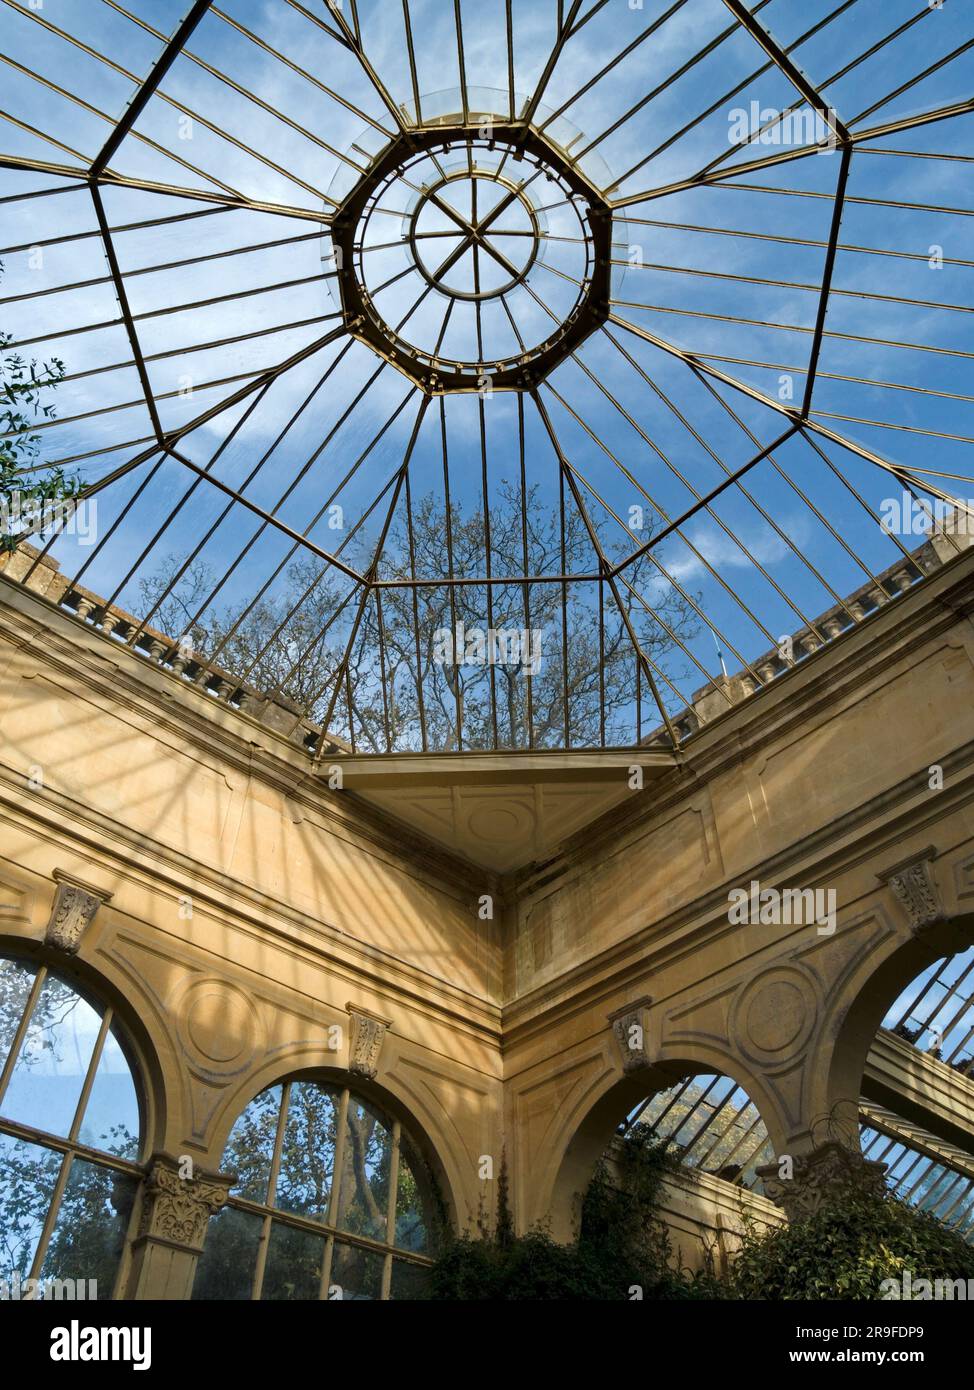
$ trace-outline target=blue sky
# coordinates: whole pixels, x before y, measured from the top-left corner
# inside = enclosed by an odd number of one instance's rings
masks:
[[[331,33],[324,0],[227,0],[201,23],[109,165],[118,174],[209,196],[260,201],[261,211],[137,188],[103,187],[102,197],[164,430],[176,429],[326,333],[339,306],[321,259],[329,245],[314,217],[343,196],[393,123],[362,65]],[[614,214],[613,314],[775,401],[785,374],[801,398],[842,156],[814,152],[761,170],[661,193],[721,159],[724,170],[782,149],[770,142],[736,148],[727,136],[734,109],[802,110],[802,98],[720,0],[584,2],[583,23],[552,70],[536,118],[554,142],[570,146],[587,178],[627,203]],[[972,294],[971,113],[862,141],[852,163],[811,419],[871,454],[909,468],[961,498],[970,497]],[[770,635],[792,632],[901,554],[836,475],[844,475],[874,509],[902,487],[891,474],[837,442],[818,437],[836,472],[798,435],[713,504],[658,547],[640,590],[651,609],[678,583],[719,633],[732,668],[768,650]],[[540,393],[605,547],[622,555],[649,536],[626,526],[634,504],[656,519],[676,517],[786,428],[781,413],[715,377],[707,384],[674,354],[613,323],[557,369]],[[43,431],[43,460],[71,459],[90,483],[142,452],[153,434],[87,189],[76,175],[2,168],[0,324],[30,356],[63,358],[69,376],[56,395],[59,423]],[[419,400],[409,401],[349,483],[343,475],[408,393],[410,383],[361,344],[338,341],[282,375],[248,414],[251,397],[183,437],[181,451],[226,484],[246,487],[246,496],[300,533],[331,498],[354,526],[402,464]],[[0,154],[85,170],[188,7],[179,0],[129,0],[130,18],[102,0],[47,0],[32,19],[26,1],[0,4],[4,91]],[[972,97],[974,48],[974,11],[960,0],[932,10],[917,0],[769,0],[756,14],[781,46],[796,45],[792,57],[854,134]],[[149,459],[98,496],[99,534],[118,523],[82,579],[95,591],[137,611],[140,581],[172,554],[183,559],[227,509],[228,496],[174,460]],[[234,503],[201,554],[218,576],[250,545],[219,601],[241,607],[290,552],[292,542]],[[460,81],[454,7],[448,0],[409,0],[419,90],[425,117],[456,108]],[[508,61],[504,0],[462,0],[465,72],[470,110],[507,103]],[[359,0],[364,53],[393,99],[412,117],[412,90],[401,6]],[[478,398],[449,397],[446,410],[453,501],[469,514],[483,502]],[[555,0],[514,0],[514,86],[519,103],[533,93],[555,38]],[[488,502],[518,471],[517,400],[498,392],[485,405]],[[558,505],[558,460],[532,402],[527,402],[527,475],[540,505]],[[702,626],[685,656],[663,663],[673,709],[717,669],[712,635]],[[413,498],[444,488],[439,409],[428,411],[409,467]],[[569,250],[549,239],[530,283],[557,304]],[[93,554],[67,535],[51,551],[71,575]],[[324,514],[308,535],[328,552],[340,543]],[[357,535],[374,545],[385,515],[378,505]],[[173,523],[146,555],[146,544],[196,482]],[[632,51],[586,93],[584,86],[630,45]],[[561,211],[550,213],[549,236],[566,233]],[[45,24],[110,58],[105,64]],[[396,290],[381,305],[395,317]]]

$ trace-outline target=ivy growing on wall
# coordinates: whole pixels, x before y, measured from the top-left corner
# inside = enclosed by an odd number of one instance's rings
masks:
[[[493,1233],[448,1241],[431,1273],[428,1297],[438,1300],[662,1300],[685,1299],[807,1300],[875,1300],[897,1296],[889,1280],[899,1289],[907,1274],[915,1296],[922,1280],[974,1280],[974,1248],[935,1218],[888,1193],[855,1193],[844,1187],[815,1215],[778,1227],[759,1230],[743,1211],[743,1244],[726,1277],[676,1268],[671,1238],[660,1212],[665,1179],[679,1168],[678,1156],[666,1141],[656,1141],[648,1130],[636,1125],[615,1146],[611,1169],[603,1160],[584,1196],[578,1237],[569,1245],[558,1244],[543,1227],[515,1236],[504,1189],[500,1194],[498,1218]]]
[[[671,1267],[672,1249],[669,1233],[660,1215],[660,1198],[666,1175],[675,1170],[679,1162],[666,1143],[659,1143],[647,1130],[637,1127],[621,1142],[613,1159],[613,1171],[601,1161],[583,1199],[579,1235],[570,1245],[558,1244],[542,1226],[517,1237],[506,1200],[506,1185],[499,1191],[498,1214],[493,1234],[453,1239],[445,1246],[431,1274],[429,1297],[439,1300],[615,1300],[719,1297],[722,1290],[712,1275],[677,1271]]]

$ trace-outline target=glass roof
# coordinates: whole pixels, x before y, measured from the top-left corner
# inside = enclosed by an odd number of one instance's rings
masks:
[[[65,363],[51,418],[38,419],[32,477],[60,464],[84,483],[73,521],[32,536],[67,581],[61,602],[132,647],[248,711],[268,698],[314,725],[309,747],[376,752],[618,747],[683,738],[687,704],[729,668],[756,690],[775,674],[761,659],[798,633],[787,665],[919,581],[932,516],[953,548],[967,513],[972,417],[974,8],[954,0],[759,0],[173,0],[1,0],[0,328],[23,358]]]
[[[761,1116],[746,1092],[727,1076],[711,1073],[694,1075],[640,1103],[620,1127],[623,1134],[634,1124],[646,1126],[657,1140],[668,1141],[670,1151],[684,1167],[717,1176],[764,1196],[764,1184],[758,1170],[775,1162],[774,1150]],[[898,1115],[864,1100],[861,1105],[859,1131],[861,1150],[867,1159],[885,1164],[886,1187],[902,1199],[935,1214],[969,1242],[974,1243],[974,1175],[969,1154]]]

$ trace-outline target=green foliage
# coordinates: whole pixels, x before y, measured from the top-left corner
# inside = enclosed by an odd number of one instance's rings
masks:
[[[451,1242],[432,1272],[429,1297],[435,1300],[576,1300],[606,1297],[599,1289],[599,1270],[589,1265],[576,1246],[560,1246],[543,1230],[535,1230],[504,1245],[492,1238],[474,1240],[466,1238]]]
[[[428,1296],[435,1300],[627,1300],[638,1296],[654,1299],[725,1297],[715,1278],[672,1269],[670,1237],[658,1211],[662,1182],[678,1163],[665,1141],[660,1143],[643,1127],[635,1126],[618,1144],[610,1164],[601,1162],[583,1200],[579,1237],[570,1245],[557,1244],[543,1227],[515,1236],[505,1201],[500,1201],[495,1235],[474,1239],[466,1236],[448,1241],[431,1273]]]
[[[749,1229],[732,1272],[733,1288],[740,1298],[766,1300],[874,1300],[882,1296],[881,1286],[883,1279],[900,1279],[908,1269],[913,1279],[974,1279],[974,1248],[932,1216],[889,1194],[855,1194],[847,1192],[814,1215],[762,1233]]]
[[[974,1249],[934,1217],[888,1193],[858,1194],[839,1188],[833,1202],[805,1220],[760,1231],[746,1218],[742,1250],[725,1278],[673,1268],[671,1240],[659,1212],[662,1186],[667,1176],[679,1167],[679,1158],[667,1141],[657,1141],[647,1127],[636,1125],[614,1146],[611,1163],[602,1161],[584,1196],[579,1236],[571,1245],[558,1245],[542,1227],[516,1237],[503,1210],[498,1216],[497,1234],[479,1239],[457,1238],[446,1244],[431,1274],[428,1297],[439,1300],[628,1300],[640,1289],[643,1300],[877,1300],[883,1297],[883,1279],[901,1279],[907,1270],[914,1281],[974,1279]]]
[[[11,336],[0,332],[0,504],[0,518],[10,513],[24,518],[50,504],[75,497],[81,486],[80,479],[69,476],[62,467],[45,467],[39,472],[40,435],[32,432],[40,421],[53,418],[55,410],[49,396],[65,377],[64,363],[57,357],[41,363],[10,351]],[[14,550],[18,542],[17,534],[8,534],[6,522],[0,524],[0,550]],[[0,261],[0,277],[4,267]]]
[[[500,1247],[505,1248],[510,1246],[515,1238],[514,1224],[509,1202],[509,1182],[506,1155],[506,1150],[502,1150],[500,1169],[498,1176],[498,1208],[496,1224],[496,1240]]]

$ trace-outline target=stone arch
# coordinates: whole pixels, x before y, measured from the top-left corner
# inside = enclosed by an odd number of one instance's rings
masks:
[[[835,1138],[857,1149],[859,1096],[868,1053],[890,1005],[909,984],[935,961],[967,950],[974,942],[974,912],[943,919],[902,936],[889,937],[864,959],[843,987],[838,1000],[828,1016],[824,1036],[830,1039],[827,1052],[820,1048],[809,1091],[809,1114],[822,1131],[813,1136],[818,1144]]]
[[[282,1066],[280,1058],[270,1060],[254,1072],[223,1101],[211,1130],[211,1151],[217,1164],[224,1152],[234,1123],[256,1097],[273,1085],[287,1081],[317,1080],[337,1088],[347,1087],[356,1095],[372,1103],[402,1123],[419,1149],[432,1177],[447,1220],[455,1228],[460,1205],[459,1196],[463,1187],[454,1157],[433,1116],[428,1111],[421,1113],[414,1094],[406,1094],[394,1077],[383,1076],[382,1083],[306,1055],[296,1064]]]
[[[577,1234],[582,1195],[620,1123],[639,1102],[694,1075],[714,1072],[728,1077],[746,1093],[759,1112],[777,1151],[785,1127],[775,1095],[762,1079],[719,1050],[690,1046],[620,1077],[618,1070],[604,1075],[596,1086],[586,1093],[566,1117],[549,1169],[551,1175],[546,1189],[539,1191],[540,1207],[537,1215],[549,1221],[554,1238],[567,1242]]]

